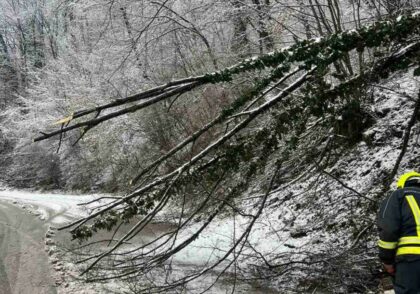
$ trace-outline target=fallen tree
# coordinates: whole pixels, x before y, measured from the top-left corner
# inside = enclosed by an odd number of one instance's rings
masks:
[[[60,129],[41,133],[34,141],[42,141],[57,135],[62,141],[64,133],[81,129],[79,140],[97,126],[118,117],[144,109],[165,100],[178,100],[183,95],[208,84],[219,84],[228,83],[246,73],[253,73],[257,76],[251,90],[234,100],[213,119],[169,151],[153,161],[132,178],[132,192],[122,197],[117,197],[105,205],[100,206],[87,217],[74,222],[60,229],[70,229],[74,239],[85,240],[101,229],[118,230],[121,224],[129,223],[130,229],[107,250],[81,260],[86,265],[85,274],[95,268],[108,269],[107,273],[90,279],[97,280],[138,277],[164,265],[175,255],[194,242],[218,216],[231,212],[240,214],[249,220],[245,228],[234,240],[231,247],[217,261],[181,278],[175,278],[163,285],[146,286],[141,291],[156,293],[178,288],[216,269],[224,273],[237,261],[256,222],[279,184],[302,176],[312,170],[323,171],[335,161],[332,152],[338,145],[351,143],[353,134],[359,135],[363,128],[360,121],[364,119],[362,109],[363,104],[368,104],[363,95],[369,85],[387,77],[395,72],[419,66],[420,44],[419,36],[420,24],[420,13],[400,17],[393,21],[383,21],[355,30],[334,34],[324,38],[301,41],[287,48],[246,60],[228,68],[212,73],[177,80],[104,105],[78,111],[59,121]],[[176,228],[161,235],[149,243],[133,248],[124,249],[123,245],[138,235],[176,198],[182,208]],[[188,150],[202,136],[215,127],[221,128],[216,139],[168,172],[162,171],[159,167],[176,154]],[[374,56],[361,72],[343,76],[334,70],[334,65],[354,53],[366,53],[374,50]],[[261,181],[263,193],[255,196],[251,212],[243,210],[234,200],[241,198],[255,178]],[[192,209],[185,210],[185,193],[205,194],[198,200]],[[192,223],[200,223],[199,227],[186,238],[179,240],[180,234]],[[378,200],[359,193],[362,202],[374,203]],[[114,259],[112,268],[107,265],[109,256]],[[277,268],[281,266],[267,262],[269,268]],[[418,67],[413,74],[419,74]],[[258,76],[261,71],[264,77]]]

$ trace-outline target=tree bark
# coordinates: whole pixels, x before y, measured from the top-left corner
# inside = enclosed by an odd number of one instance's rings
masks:
[[[233,23],[234,31],[232,43],[232,50],[240,55],[240,57],[246,57],[249,53],[249,40],[247,34],[247,26],[246,19],[243,12],[244,4],[240,1],[235,0],[231,0],[232,5],[235,9],[235,13],[233,17]]]

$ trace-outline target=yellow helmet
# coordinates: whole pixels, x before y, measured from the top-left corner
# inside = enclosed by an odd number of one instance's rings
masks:
[[[401,177],[400,177],[397,183],[397,188],[403,188],[408,180],[411,178],[415,177],[419,177],[420,179],[420,173],[414,171],[403,174]]]

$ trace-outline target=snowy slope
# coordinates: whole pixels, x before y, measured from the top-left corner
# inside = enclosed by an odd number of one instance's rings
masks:
[[[276,288],[282,293],[300,293],[304,292],[331,293],[357,293],[378,289],[379,285],[378,275],[380,270],[376,247],[377,235],[375,224],[378,205],[385,195],[381,194],[381,184],[387,175],[391,172],[400,153],[404,132],[412,113],[420,82],[414,80],[411,73],[395,75],[375,90],[373,97],[374,105],[370,110],[376,120],[375,124],[364,132],[364,140],[353,147],[333,166],[324,173],[310,173],[292,185],[287,183],[270,196],[269,205],[258,220],[238,261],[239,271],[245,277],[263,277],[263,284]],[[240,216],[234,218],[217,220],[190,246],[176,255],[174,259],[181,263],[203,264],[207,262],[215,262],[223,256],[245,229],[250,219]],[[420,130],[418,123],[412,130],[409,147],[396,176],[408,171],[420,168],[420,159],[418,153]],[[245,200],[241,202],[245,211],[255,212],[256,200]],[[192,233],[198,228],[198,224],[189,229]],[[267,263],[274,268],[269,270]]]
[[[414,103],[406,95],[415,96],[419,85],[414,82],[411,74],[391,77],[390,81],[375,90],[374,106],[371,110],[377,122],[364,133],[364,139],[351,149],[334,166],[327,170],[328,174],[310,174],[293,184],[278,188],[269,198],[269,204],[255,225],[237,262],[237,270],[244,277],[262,277],[265,285],[272,287],[283,293],[300,292],[315,285],[320,293],[347,293],[352,290],[358,292],[361,288],[374,289],[378,282],[377,278],[372,280],[372,273],[379,270],[376,254],[376,231],[374,226],[377,206],[384,195],[378,195],[380,188],[379,184],[392,169],[400,152],[403,134],[411,115]],[[196,267],[215,262],[223,256],[249,223],[250,219],[241,215],[234,218],[221,218],[212,223],[191,245],[177,254],[172,261],[179,269]],[[60,224],[81,216],[86,216],[90,209],[77,205],[97,198],[101,195],[77,196],[34,193],[5,190],[0,192],[0,200],[12,201],[28,208],[52,224]],[[418,168],[420,161],[418,154],[420,128],[416,125],[413,130],[407,153],[400,166],[399,173]],[[245,211],[255,212],[256,199],[241,201]],[[195,224],[182,233],[177,242],[181,242],[198,228],[199,224]],[[274,267],[270,271],[267,267],[267,263]],[[216,270],[221,270],[226,263],[219,266]],[[226,289],[231,288],[230,284],[225,284]]]

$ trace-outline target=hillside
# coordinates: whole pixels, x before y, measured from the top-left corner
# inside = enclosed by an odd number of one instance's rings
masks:
[[[326,293],[374,293],[383,290],[379,284],[386,276],[378,259],[376,217],[381,201],[396,188],[395,182],[400,175],[419,168],[420,104],[420,2],[416,0],[313,0],[305,1],[239,0],[75,1],[0,1],[0,187],[7,187],[2,200],[16,200],[22,208],[42,200],[40,205],[59,215],[78,210],[68,194],[96,194],[98,198],[85,203],[87,213],[77,213],[63,221],[62,233],[54,242],[62,242],[58,257],[71,275],[78,273],[82,278],[74,284],[60,284],[59,291],[78,292],[90,283],[94,292],[99,282],[129,293],[217,293],[221,292]]]

